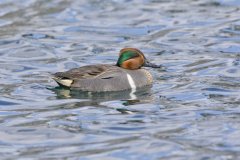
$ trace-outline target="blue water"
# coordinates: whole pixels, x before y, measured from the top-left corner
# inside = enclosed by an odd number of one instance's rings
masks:
[[[69,0],[18,0],[1,0],[0,5],[0,121],[0,151],[1,159],[115,159],[137,159],[141,160],[158,159],[190,160],[194,159],[205,160],[233,160],[240,159],[240,30],[240,2],[236,0],[181,0],[158,1],[150,0],[83,0],[79,1]],[[58,87],[51,77],[52,73],[90,64],[110,63],[116,63],[120,49],[125,47],[136,47],[143,51],[147,58],[155,64],[160,64],[164,67],[160,69],[149,69],[154,78],[154,84],[152,88],[143,88],[132,94],[127,91],[101,94],[73,91]]]

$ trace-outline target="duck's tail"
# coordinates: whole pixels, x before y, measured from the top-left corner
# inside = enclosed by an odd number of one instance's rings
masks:
[[[61,86],[67,87],[71,87],[71,85],[73,82],[73,80],[59,76],[57,75],[61,73],[62,72],[57,72],[59,73],[55,73],[52,78],[54,80]]]

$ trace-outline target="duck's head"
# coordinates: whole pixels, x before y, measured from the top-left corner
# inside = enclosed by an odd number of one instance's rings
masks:
[[[142,66],[147,67],[158,68],[162,67],[160,65],[156,65],[149,62],[141,51],[135,48],[123,48],[125,49],[121,49],[120,52],[118,60],[116,65],[123,68],[133,70],[141,68]]]

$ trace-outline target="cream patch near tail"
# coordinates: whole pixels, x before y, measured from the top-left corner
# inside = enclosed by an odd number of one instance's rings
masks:
[[[73,82],[73,80],[69,79],[61,79],[54,77],[52,78],[58,83],[64,86],[69,87],[70,87]]]

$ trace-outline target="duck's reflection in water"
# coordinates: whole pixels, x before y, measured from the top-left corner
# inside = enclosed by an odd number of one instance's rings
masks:
[[[125,109],[122,109],[121,106],[127,106],[131,105],[147,103],[151,103],[154,99],[154,97],[151,91],[151,87],[145,87],[138,89],[134,91],[130,90],[121,91],[113,92],[91,92],[83,91],[76,89],[72,89],[60,87],[57,87],[50,89],[55,92],[57,98],[60,99],[76,99],[87,100],[79,103],[84,103],[79,106],[89,105],[102,107],[105,106],[109,106],[109,104],[112,104],[117,105],[113,103],[115,102],[119,103],[118,104],[115,108],[121,112],[125,113],[129,112]]]

